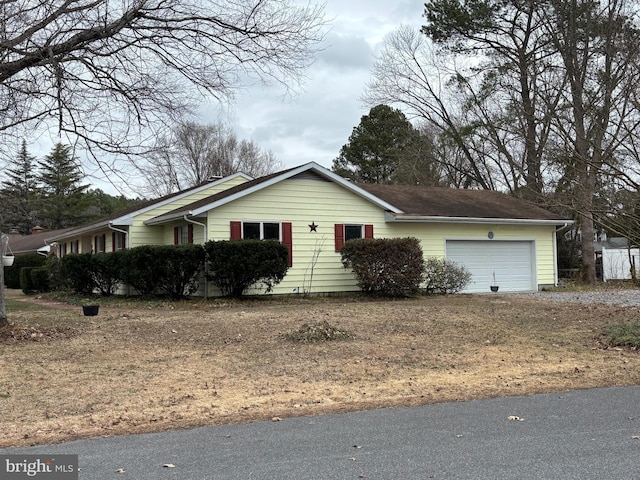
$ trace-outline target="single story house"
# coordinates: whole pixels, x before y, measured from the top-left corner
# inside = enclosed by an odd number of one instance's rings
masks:
[[[425,257],[447,258],[467,266],[472,275],[472,281],[465,292],[489,292],[494,276],[501,292],[536,290],[544,286],[557,284],[556,229],[572,222],[539,207],[497,192],[480,190],[462,190],[416,186],[355,184],[313,162],[255,179],[242,174],[237,174],[162,198],[48,239],[59,243],[59,253],[113,251],[145,244],[169,244],[202,243],[206,241],[250,238],[279,240],[289,247],[289,269],[285,279],[273,290],[274,294],[350,292],[358,290],[354,275],[342,266],[340,253],[343,243],[351,238],[374,237],[378,238],[417,237],[421,242]],[[217,295],[211,285],[200,291],[207,295]]]

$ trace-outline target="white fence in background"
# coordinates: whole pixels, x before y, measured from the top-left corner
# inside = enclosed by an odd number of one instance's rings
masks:
[[[612,280],[618,280],[631,279],[631,267],[630,256],[632,257],[634,266],[637,273],[640,268],[640,250],[637,248],[630,248],[632,249],[622,248],[609,249],[602,247],[602,263],[603,281]]]

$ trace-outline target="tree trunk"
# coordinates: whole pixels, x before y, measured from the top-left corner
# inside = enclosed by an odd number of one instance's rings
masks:
[[[5,300],[5,289],[4,270],[4,266],[0,261],[0,327],[8,326],[8,320],[6,311]],[[0,231],[0,254],[5,255],[8,242],[8,236],[3,234]]]
[[[592,284],[596,282],[595,256],[594,239],[594,226],[593,217],[591,211],[581,213],[579,219],[582,239],[581,244],[582,261],[581,278],[585,283]]]

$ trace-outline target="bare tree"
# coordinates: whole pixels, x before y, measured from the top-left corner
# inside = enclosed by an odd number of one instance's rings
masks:
[[[148,182],[141,188],[156,197],[200,184],[212,177],[225,176],[239,172],[255,177],[272,173],[282,166],[271,152],[263,150],[254,142],[238,138],[234,131],[229,126],[222,123],[204,125],[189,121],[183,121],[168,135],[160,139],[153,153],[148,156],[148,161],[144,164],[138,163],[138,169]]]
[[[640,87],[640,12],[636,2],[621,0],[594,2],[583,0],[520,0],[492,1],[431,0],[424,5],[428,24],[421,30],[428,38],[421,37],[414,31],[403,29],[390,36],[373,69],[373,79],[366,94],[368,101],[393,103],[430,122],[440,133],[439,146],[447,149],[450,156],[441,158],[448,176],[459,185],[506,190],[534,201],[544,200],[550,193],[576,216],[581,231],[583,268],[583,279],[590,283],[595,280],[593,233],[601,208],[603,188],[612,182],[637,189],[640,176],[640,159],[637,143],[640,124],[640,103],[636,101]]]
[[[564,102],[569,106],[566,117],[554,118],[556,131],[566,146],[567,168],[572,172],[575,180],[574,195],[574,209],[578,217],[582,240],[582,277],[587,282],[595,282],[594,227],[598,210],[597,195],[603,184],[620,178],[619,173],[629,167],[637,173],[637,166],[623,163],[638,134],[638,110],[633,101],[640,89],[640,71],[638,67],[640,46],[639,20],[637,3],[626,0],[611,0],[602,4],[579,0],[551,0],[547,15],[547,33],[561,58],[568,85],[562,93]],[[631,175],[625,174],[627,181],[632,180]]]
[[[542,177],[544,146],[548,138],[550,125],[549,111],[557,107],[557,100],[540,96],[539,84],[550,81],[542,65],[545,45],[534,32],[537,26],[532,8],[522,12],[506,9],[489,31],[479,32],[472,29],[445,33],[445,28],[455,30],[452,25],[433,26],[433,30],[423,29],[433,40],[410,27],[402,27],[386,38],[385,46],[374,65],[372,77],[364,96],[365,101],[371,104],[385,102],[402,106],[409,114],[429,123],[439,133],[442,147],[455,154],[456,163],[448,160],[453,157],[442,158],[443,168],[458,185],[517,192],[528,198],[537,198],[543,189]],[[495,48],[500,54],[492,53]]]
[[[289,0],[125,0],[118,2],[106,0],[0,0],[0,132],[6,135],[20,135],[19,129],[55,128],[72,143],[78,142],[95,152],[129,155],[143,153],[152,145],[161,127],[199,104],[205,95],[229,100],[243,81],[279,82],[286,87],[298,81],[303,71],[312,61],[324,34],[323,6],[300,5]]]

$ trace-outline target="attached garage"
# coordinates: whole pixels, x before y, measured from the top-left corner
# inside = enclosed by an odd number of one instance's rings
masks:
[[[490,292],[490,286],[494,284],[493,277],[494,271],[496,280],[500,292],[506,292],[529,291],[537,289],[535,266],[535,250],[533,241],[462,240],[446,240],[446,258],[465,266],[473,276],[471,282],[464,292],[471,293]]]

